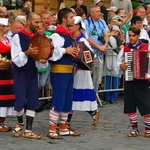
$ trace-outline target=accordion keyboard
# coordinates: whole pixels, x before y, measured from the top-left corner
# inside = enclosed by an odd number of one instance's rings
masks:
[[[134,75],[132,67],[133,69],[132,64],[133,66],[133,56],[132,58],[133,53],[132,52],[128,52],[126,53],[125,54],[125,62],[127,62],[127,66],[128,66],[126,71],[125,72],[125,81],[131,81],[134,79]]]

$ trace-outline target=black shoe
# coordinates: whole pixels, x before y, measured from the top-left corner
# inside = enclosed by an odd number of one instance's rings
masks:
[[[118,101],[110,101],[109,104],[114,104],[118,103]]]
[[[105,100],[106,101],[102,101],[102,105],[105,105],[109,103],[109,101]]]

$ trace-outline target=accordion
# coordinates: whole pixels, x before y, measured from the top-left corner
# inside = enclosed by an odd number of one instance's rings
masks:
[[[125,72],[125,81],[131,81],[135,79],[139,80],[140,79],[146,80],[150,80],[150,51],[148,50],[135,50],[131,52],[126,52],[125,55],[125,62],[127,62],[128,67],[126,71]]]
[[[83,43],[85,42],[74,42],[76,43],[72,43],[74,44],[72,45],[78,49],[78,55],[76,57],[72,58],[71,58],[75,64],[83,70],[91,70],[93,65],[94,55],[94,53]]]

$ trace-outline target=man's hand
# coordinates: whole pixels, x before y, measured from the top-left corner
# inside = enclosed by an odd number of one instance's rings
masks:
[[[126,62],[122,62],[124,63],[120,64],[120,68],[125,71],[126,69],[127,71],[127,63]]]
[[[67,47],[66,49],[66,53],[72,55],[74,57],[76,57],[78,54],[79,50],[75,47],[69,46],[71,47]]]
[[[98,47],[99,52],[103,53],[107,50],[107,46],[105,45],[101,46]]]
[[[25,54],[26,56],[31,55],[37,55],[39,50],[38,51],[38,47],[32,47],[32,45],[31,43],[27,51],[25,51]]]
[[[47,63],[48,60],[42,59],[40,59],[39,62],[44,64]]]

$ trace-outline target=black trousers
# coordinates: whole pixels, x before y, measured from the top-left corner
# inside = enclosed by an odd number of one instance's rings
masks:
[[[139,111],[142,116],[146,114],[150,114],[150,93],[149,82],[146,80],[135,80],[133,81],[125,81],[124,86],[124,113],[129,113],[136,112],[137,108],[138,108]]]

